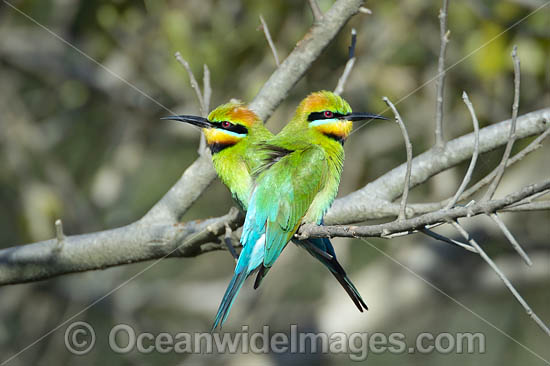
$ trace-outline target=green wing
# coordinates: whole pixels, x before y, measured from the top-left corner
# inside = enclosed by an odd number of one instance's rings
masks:
[[[321,147],[311,146],[305,149],[290,151],[285,155],[278,157],[277,161],[273,162],[258,176],[245,222],[244,231],[249,233],[254,232],[256,236],[265,230],[266,238],[264,266],[269,268],[273,264],[296,231],[316,195],[324,186],[328,169],[325,155]]]

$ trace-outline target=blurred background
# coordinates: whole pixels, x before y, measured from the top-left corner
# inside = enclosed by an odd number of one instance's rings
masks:
[[[199,130],[177,123],[158,119],[170,113],[109,73],[3,2],[0,8],[0,248],[53,238],[55,219],[62,218],[66,234],[86,233],[127,224],[141,217],[168,190],[197,155]],[[542,364],[533,354],[374,249],[369,243],[393,257],[542,357],[550,359],[549,341],[479,257],[418,235],[396,239],[334,240],[338,256],[371,310],[360,314],[332,276],[304,252],[290,245],[259,290],[254,291],[249,282],[241,292],[223,331],[239,331],[244,323],[254,332],[269,324],[273,332],[288,332],[291,324],[298,324],[299,330],[323,332],[403,332],[411,344],[420,332],[483,332],[487,338],[485,354],[370,354],[367,361],[374,365],[493,365]],[[185,71],[172,55],[179,50],[200,81],[204,62],[211,70],[213,94],[211,108],[234,97],[249,102],[277,66],[259,26],[260,13],[268,24],[281,59],[285,58],[313,22],[307,1],[127,1],[13,0],[13,5],[173,111],[187,115],[201,112]],[[357,61],[343,95],[355,110],[390,115],[380,97],[387,96],[394,102],[413,92],[397,105],[411,135],[415,156],[434,144],[435,82],[415,90],[436,75],[439,46],[439,1],[404,0],[367,3],[373,15],[355,15],[268,121],[268,129],[279,131],[299,101],[311,91],[334,88],[347,59],[351,27],[358,29]],[[11,361],[9,365],[128,364],[351,364],[347,354],[183,355],[155,353],[119,355],[109,350],[107,335],[114,324],[127,323],[139,332],[208,332],[218,305],[232,273],[234,262],[225,250],[192,258],[164,260],[77,317],[93,325],[99,338],[93,351],[85,356],[73,356],[64,348],[64,326]],[[550,106],[550,7],[539,11],[503,32],[543,4],[543,0],[485,1],[451,1],[448,25],[451,31],[446,64],[451,66],[501,33],[505,32],[448,71],[445,93],[445,136],[450,139],[472,131],[471,120],[460,96],[464,89],[469,93],[482,126],[510,118],[513,93],[511,47],[518,44],[522,74],[520,114]],[[6,359],[150,264],[143,263],[0,288],[0,355]],[[484,246],[543,320],[550,323],[550,212],[505,214],[501,215],[535,262],[528,269],[490,220],[482,218],[464,220],[465,225]],[[405,161],[405,151],[397,124],[375,122],[353,134],[345,145],[347,158],[339,194],[346,195]],[[550,148],[546,145],[506,172],[497,196],[548,177]],[[432,202],[453,195],[467,167],[465,163],[435,177],[412,191],[409,202]],[[216,180],[182,220],[223,215],[233,204],[226,189]],[[499,164],[502,149],[481,156],[473,179],[479,179]],[[320,0],[321,9],[327,10],[333,1]],[[517,142],[514,152],[528,143],[529,139]]]

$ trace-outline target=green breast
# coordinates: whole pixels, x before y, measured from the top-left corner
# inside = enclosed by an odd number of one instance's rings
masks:
[[[343,167],[344,155],[344,150],[340,148],[334,150],[330,149],[329,151],[325,150],[327,159],[327,173],[325,177],[326,181],[324,187],[316,196],[312,202],[302,222],[320,224],[324,215],[332,204],[337,194]]]

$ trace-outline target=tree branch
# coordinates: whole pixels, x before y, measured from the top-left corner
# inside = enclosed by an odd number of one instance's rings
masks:
[[[503,209],[502,212],[507,212],[528,211],[550,210],[550,200],[545,200],[547,201],[541,201],[520,205],[514,205],[510,207]]]
[[[399,205],[390,203],[402,194],[406,169],[406,164],[401,164],[360,189],[341,198],[336,200],[326,215],[324,221],[327,225],[338,223],[345,224],[364,221],[368,219],[381,218],[398,215]],[[447,142],[443,150],[437,150],[435,147],[415,157],[412,164],[411,188],[423,183],[433,176],[470,158],[473,154],[475,142],[475,133],[468,134]],[[550,129],[550,108],[546,108],[520,116],[517,120],[516,133],[518,139],[542,133]],[[479,131],[479,149],[480,153],[491,151],[507,143],[511,119],[485,127]],[[429,207],[430,212],[435,208]]]
[[[522,160],[525,156],[534,151],[542,146],[542,141],[550,135],[550,128],[548,128],[528,145],[507,161],[506,168]],[[477,192],[492,181],[497,173],[498,167],[495,168],[495,169],[473,185],[462,194],[459,200],[464,200],[470,198]],[[415,204],[411,205],[416,213],[423,213],[435,210],[443,207],[448,200],[443,200],[445,201],[435,203]]]
[[[489,214],[508,207],[519,201],[536,193],[550,188],[550,179],[540,183],[529,185],[518,191],[510,194],[501,199],[496,199],[488,201],[476,202],[468,206],[459,206],[449,209],[442,209],[404,220],[398,220],[382,224],[358,226],[359,225],[345,226],[328,226],[304,225],[297,231],[297,237],[302,240],[312,237],[385,237],[389,235],[406,231],[410,232],[424,228],[425,226],[453,220],[464,217],[470,217],[481,214]]]
[[[0,251],[0,285],[20,283],[41,280],[65,274],[100,269],[166,257],[191,257],[213,249],[211,243],[216,234],[223,235],[225,223],[234,223],[235,227],[242,223],[233,211],[219,218],[193,221],[184,224],[160,223],[142,219],[127,226],[89,234],[66,236],[62,251],[56,250],[57,240],[53,239],[26,245],[8,248]],[[223,245],[218,243],[214,249],[222,249]],[[204,248],[202,244],[208,244],[209,248]],[[203,235],[206,230],[210,235]]]
[[[218,218],[179,224],[178,220],[200,196],[216,176],[209,153],[199,156],[193,164],[189,166],[178,181],[144,217],[136,222],[126,226],[99,232],[65,237],[63,250],[58,252],[52,251],[56,244],[55,239],[0,250],[0,284],[12,284],[40,280],[68,273],[98,269],[170,256],[192,256],[213,250],[221,249],[223,245],[216,243],[201,244],[202,239],[198,238],[190,241],[188,237],[206,229],[210,225],[219,223],[219,235],[223,235],[225,224],[229,219],[228,215]],[[266,82],[250,105],[263,121],[267,120],[274,110],[286,97],[289,92],[351,16],[355,14],[364,0],[337,0],[327,12],[327,16],[313,26],[281,65]],[[204,239],[213,240],[213,235],[203,235]],[[179,249],[180,243],[186,243]]]
[[[225,216],[200,222],[194,221],[179,225],[178,220],[201,194],[203,189],[216,177],[209,158],[201,156],[186,170],[182,177],[142,219],[135,223],[119,228],[84,235],[66,236],[63,250],[56,254],[53,249],[58,241],[54,239],[0,250],[0,284],[20,283],[44,279],[68,273],[97,269],[160,258],[169,253],[189,236],[195,234],[215,222],[227,220]],[[366,217],[380,217],[378,209],[387,215],[397,216],[399,206],[378,198],[374,200],[369,198],[361,202],[352,202],[351,209],[343,203],[353,197],[361,197],[367,192],[377,192],[382,197],[391,197],[403,188],[403,180],[399,181],[395,176],[404,176],[405,164],[385,174],[364,188],[336,201],[336,205],[329,211],[331,219],[324,222],[328,224],[338,223],[343,224],[352,221],[347,214],[357,215],[357,221]],[[529,203],[523,206],[513,206],[506,197],[500,200],[490,200],[480,207],[478,202],[470,207],[456,207],[450,210],[442,210],[398,222],[364,227],[361,232],[354,235],[381,236],[385,233],[399,232],[439,222],[447,217],[465,217],[470,212],[485,213],[484,209],[514,211],[547,209],[550,204],[543,202]],[[470,134],[448,142],[443,153],[435,154],[430,150],[414,158],[411,179],[412,184],[419,184],[438,172],[448,168],[468,158],[468,152],[458,151],[461,147],[473,153],[474,135]],[[518,117],[517,124],[518,139],[545,131],[533,143],[532,151],[549,132],[550,108]],[[505,121],[480,130],[480,151],[491,150],[505,143],[510,121]],[[204,244],[192,243],[177,253],[181,256],[196,255],[223,248],[221,244]],[[341,231],[325,232],[326,227],[316,228],[308,233],[313,236],[334,235],[353,237],[352,232],[336,227]],[[531,197],[536,191],[522,192],[521,199]],[[343,221],[334,221],[340,217]]]
[[[170,224],[178,223],[179,220],[192,205],[202,194],[205,189],[209,186],[217,175],[212,166],[210,153],[207,152],[196,159],[185,171],[182,176],[178,181],[151,209],[142,219],[152,222],[160,222]]]

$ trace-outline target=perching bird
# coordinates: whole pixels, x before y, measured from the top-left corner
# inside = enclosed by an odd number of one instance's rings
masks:
[[[274,136],[265,128],[261,120],[250,110],[240,102],[232,102],[220,106],[210,113],[208,118],[187,115],[166,117],[162,119],[171,119],[188,123],[201,127],[205,133],[206,141],[212,152],[214,166],[220,178],[229,188],[234,198],[240,205],[243,210],[247,210],[250,193],[253,185],[251,172],[258,169],[261,163],[268,158],[268,152],[263,146],[263,142]],[[366,307],[358,292],[347,276],[344,270],[338,262],[332,245],[327,238],[317,238],[304,241],[293,240],[295,243],[305,249],[328,268],[340,283],[360,310]],[[263,256],[265,252],[263,237],[243,249],[244,255],[235,270],[235,275],[228,289],[232,289],[237,277],[247,277],[263,263]],[[225,309],[226,299],[229,295],[227,291],[219,311],[213,328],[224,322],[230,308]],[[241,267],[246,264],[246,268]]]
[[[221,325],[226,319],[237,294],[245,280],[254,269],[259,268],[255,286],[256,288],[302,223],[312,223],[321,224],[323,216],[332,203],[336,195],[344,160],[343,144],[352,129],[352,121],[386,118],[377,115],[361,113],[352,113],[350,106],[340,97],[330,92],[322,91],[311,94],[301,102],[289,124],[276,136],[258,144],[257,154],[264,160],[252,173],[256,178],[251,196],[241,239],[244,248],[239,258],[233,278],[225,294],[219,309],[214,326]],[[328,267],[346,290],[360,311],[368,308],[336,259],[333,248],[329,239],[308,239],[315,244],[315,248],[321,248]],[[260,240],[265,241],[264,253],[258,253],[259,248],[253,245]]]

